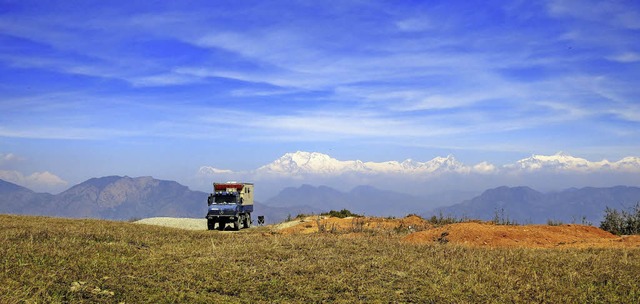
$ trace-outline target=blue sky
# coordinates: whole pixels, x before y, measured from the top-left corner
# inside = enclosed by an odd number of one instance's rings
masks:
[[[560,150],[592,160],[640,155],[640,3],[623,1],[159,1],[0,1],[0,170],[26,176],[46,171],[71,184],[96,176],[114,175],[151,176],[188,183],[202,165],[235,170],[252,170],[294,150],[317,151],[342,159],[377,161],[413,159],[424,161],[449,153],[466,163],[489,162],[503,165],[533,154],[552,154]]]

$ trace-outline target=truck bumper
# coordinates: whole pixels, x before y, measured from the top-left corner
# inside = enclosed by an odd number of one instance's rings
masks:
[[[230,220],[234,220],[238,217],[234,215],[229,216],[225,215],[208,215],[204,218],[211,220],[215,220],[218,221],[221,219]]]

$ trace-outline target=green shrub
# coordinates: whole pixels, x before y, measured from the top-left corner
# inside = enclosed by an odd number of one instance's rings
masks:
[[[339,218],[354,217],[362,217],[362,215],[357,214],[353,213],[349,210],[345,209],[343,209],[339,211],[331,210],[327,213],[323,213],[320,215],[335,217]]]
[[[557,220],[549,219],[547,221],[547,225],[550,226],[560,226],[564,224],[561,220]]]
[[[509,218],[505,213],[504,207],[499,210],[495,209],[494,213],[494,217],[492,221],[495,225],[518,225],[518,222],[514,220],[509,219]]]
[[[441,211],[438,216],[434,215],[430,217],[427,221],[436,227],[455,223],[465,222],[467,220],[463,219],[460,219],[450,215],[446,216],[444,216]]]

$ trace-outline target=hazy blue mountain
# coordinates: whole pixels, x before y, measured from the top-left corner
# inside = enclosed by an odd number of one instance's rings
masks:
[[[37,193],[24,187],[2,180],[0,180],[0,213],[25,214],[47,215],[47,204],[52,200],[53,195],[46,193]]]
[[[438,208],[422,215],[429,216],[440,214],[486,220],[493,220],[496,216],[507,219],[514,220],[520,223],[545,223],[549,220],[561,221],[567,223],[581,223],[583,219],[595,225],[600,225],[606,206],[625,210],[640,201],[640,188],[636,187],[616,186],[617,187],[599,188],[588,187],[579,189],[573,188],[551,193],[542,193],[527,187],[502,187],[491,189],[472,199],[447,207]]]
[[[135,178],[115,176],[99,178],[93,178],[75,186],[55,196],[55,204],[59,210],[59,215],[69,217],[90,217],[110,219],[126,219],[159,216],[194,217],[203,217],[206,213],[206,192],[192,191],[185,186],[173,181],[158,180],[151,177],[139,177]]]
[[[424,210],[423,199],[410,195],[392,191],[385,190],[381,190],[371,186],[359,186],[354,188],[348,192],[344,192],[325,186],[319,186],[303,185],[299,187],[291,187],[283,189],[279,194],[264,203],[270,206],[288,206],[305,205],[317,210],[324,212],[331,210],[336,210],[347,209],[353,212],[363,214],[377,216],[404,216],[410,213],[416,213]]]
[[[279,223],[285,221],[288,217],[292,218],[300,214],[320,214],[320,209],[315,209],[309,206],[298,206],[278,207],[270,206],[256,202],[254,205],[254,212],[252,216],[255,225],[257,222],[257,216],[261,215],[265,217],[265,223],[268,224]]]
[[[269,199],[264,202],[267,205],[277,207],[284,207],[301,205],[312,206],[320,210],[340,209],[344,208],[347,203],[347,198],[344,193],[332,188],[325,186],[318,186],[318,187],[305,184],[299,187],[288,187],[280,191],[276,196]]]

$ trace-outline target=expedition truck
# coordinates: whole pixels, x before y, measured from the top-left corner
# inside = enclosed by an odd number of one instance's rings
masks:
[[[207,222],[208,230],[214,230],[217,223],[218,230],[224,230],[227,223],[233,223],[233,228],[237,230],[250,227],[252,223],[251,214],[253,211],[253,195],[254,185],[250,183],[226,182],[228,183],[213,183],[213,187],[214,191],[208,197],[208,205]]]

